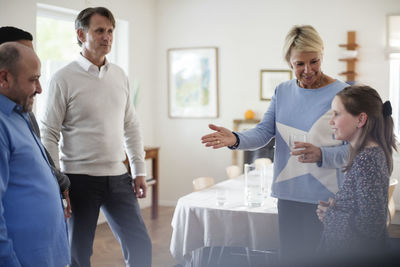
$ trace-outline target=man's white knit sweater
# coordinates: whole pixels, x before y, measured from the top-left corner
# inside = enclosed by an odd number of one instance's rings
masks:
[[[130,95],[128,80],[122,69],[112,63],[106,62],[100,69],[85,58],[80,54],[79,58],[61,69],[52,77],[49,88],[46,94],[46,108],[40,118],[40,127],[43,144],[47,148],[58,168],[59,159],[61,170],[66,173],[101,176],[121,175],[127,171],[123,163],[125,156],[125,147],[129,158],[133,176],[140,176],[145,175],[144,153],[138,118],[137,118]]]

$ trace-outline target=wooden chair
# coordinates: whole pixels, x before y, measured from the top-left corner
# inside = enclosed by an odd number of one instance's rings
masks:
[[[259,158],[255,160],[254,163],[256,167],[257,170],[260,167],[258,166],[263,166],[263,165],[267,166],[271,164],[272,164],[272,163],[271,159],[267,158]]]
[[[251,250],[247,248],[243,247],[223,246],[209,246],[205,247],[199,248],[192,252],[192,260],[189,266],[196,267],[202,267],[207,266],[211,267],[222,266],[236,267],[265,266],[278,266],[279,260],[277,251],[265,251]]]
[[[395,188],[398,183],[398,180],[391,177],[390,182],[388,196],[388,217],[387,226],[389,226],[394,218],[395,212],[395,205],[394,201],[393,194]]]
[[[231,165],[226,168],[226,172],[229,179],[237,177],[241,175],[242,173],[242,172],[241,168],[237,165]]]
[[[199,191],[206,188],[211,187],[215,182],[213,177],[199,177],[194,179],[193,178],[192,184],[193,182],[193,190],[195,191]]]

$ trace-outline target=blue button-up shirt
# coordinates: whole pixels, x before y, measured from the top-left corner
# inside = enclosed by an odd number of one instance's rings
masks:
[[[69,248],[67,239],[66,226],[61,201],[59,187],[49,165],[43,146],[32,130],[27,114],[22,111],[22,107],[0,93],[0,233],[0,266],[15,266],[50,267],[66,266],[69,262]]]

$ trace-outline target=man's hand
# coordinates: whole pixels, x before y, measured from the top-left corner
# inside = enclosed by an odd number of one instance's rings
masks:
[[[139,198],[145,198],[146,196],[147,190],[147,186],[145,176],[138,176],[134,179],[133,184],[133,189],[136,194],[136,197]]]

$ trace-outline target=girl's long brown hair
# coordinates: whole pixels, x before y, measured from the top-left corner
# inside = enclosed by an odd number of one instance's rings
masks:
[[[390,103],[385,104],[385,111],[381,98],[375,89],[368,86],[364,86],[354,85],[345,88],[337,94],[344,106],[347,112],[355,116],[359,115],[363,112],[367,114],[367,120],[363,128],[360,137],[353,148],[351,148],[348,163],[344,170],[348,170],[351,166],[356,155],[362,150],[363,150],[369,141],[376,142],[384,151],[390,174],[392,173],[393,167],[393,162],[392,157],[393,149],[397,151],[395,136],[393,130],[393,121],[391,114]]]

